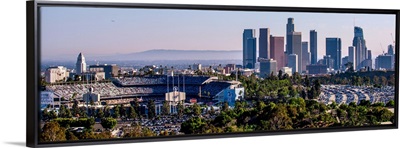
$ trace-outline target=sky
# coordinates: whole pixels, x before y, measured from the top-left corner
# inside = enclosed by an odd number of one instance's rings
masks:
[[[393,43],[391,33],[395,38],[395,15],[381,14],[313,13],[287,12],[261,12],[239,11],[184,10],[158,9],[116,8],[61,7],[60,7],[42,7],[40,12],[41,22],[41,51],[43,60],[69,55],[78,55],[80,51],[86,55],[98,56],[107,55],[126,54],[155,49],[200,50],[242,50],[242,34],[244,29],[256,29],[256,37],[258,38],[259,28],[270,28],[271,35],[278,36],[285,36],[286,30],[287,18],[294,17],[295,31],[302,32],[302,41],[309,41],[309,30],[316,30],[318,34],[318,59],[322,58],[325,53],[325,37],[339,37],[342,41],[342,56],[348,55],[348,46],[351,46],[354,35],[354,26],[359,26],[363,28],[367,49],[372,50],[373,58],[387,51],[387,46]]]

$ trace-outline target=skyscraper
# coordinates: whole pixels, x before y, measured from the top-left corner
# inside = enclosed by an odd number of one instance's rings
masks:
[[[85,58],[82,53],[79,53],[78,58],[77,56],[76,69],[76,74],[80,75],[81,74],[85,73],[86,71],[86,65]]]
[[[334,60],[333,67],[335,70],[339,70],[341,65],[341,39],[339,38],[326,38],[326,55],[330,55],[330,57]]]
[[[277,36],[271,36],[270,39],[270,54],[271,52],[270,58],[275,59],[277,61],[277,65],[278,69],[282,69],[280,68],[285,67],[285,62],[284,45],[284,38],[282,35],[281,37]]]
[[[391,55],[385,54],[387,55],[379,55],[375,60],[375,69],[380,69],[380,68],[388,70],[389,69],[393,69],[393,66],[391,60],[392,62],[393,56]]]
[[[310,54],[308,50],[308,42],[302,42],[302,56],[301,58],[302,64],[301,68],[303,73],[304,72],[305,74],[306,70],[306,65],[309,65],[310,63]]]
[[[295,54],[291,54],[289,55],[288,56],[288,67],[292,68],[292,72],[294,73],[295,72],[299,72],[298,69],[298,56]]]
[[[301,48],[302,44],[301,39],[301,32],[292,32],[288,34],[288,41],[289,41],[287,45],[287,54],[296,54],[298,59],[297,66],[296,65],[297,69],[296,73],[297,72],[302,72],[302,52]]]
[[[295,28],[294,27],[294,19],[292,18],[288,18],[288,21],[286,27],[286,51],[287,55],[293,54],[292,47],[292,38],[288,37],[293,33]]]
[[[356,51],[356,65],[358,65],[357,69],[361,68],[361,62],[367,59],[367,49],[365,41],[363,34],[363,29],[360,27],[356,26],[354,27],[354,31],[353,46],[355,47]]]
[[[355,48],[354,46],[349,46],[348,49],[348,62],[351,62],[353,64],[353,68],[356,69],[357,65],[356,61]]]
[[[373,60],[372,59],[372,55],[371,50],[368,50],[368,55],[367,53],[368,57],[367,59]]]
[[[255,31],[254,29],[245,29],[243,33],[243,67],[246,68],[253,69],[255,68],[256,58],[256,44]]]
[[[277,73],[277,61],[272,59],[268,59],[260,58],[260,77],[267,77],[273,72],[275,76]]]
[[[268,28],[260,28],[259,43],[259,57],[264,58],[265,58],[269,59],[270,57],[270,29]]]
[[[310,46],[311,60],[311,64],[316,64],[317,62],[317,32],[315,30],[311,30],[310,33]]]
[[[391,44],[389,45],[388,46],[388,54],[390,55],[394,55],[394,48],[392,44]]]

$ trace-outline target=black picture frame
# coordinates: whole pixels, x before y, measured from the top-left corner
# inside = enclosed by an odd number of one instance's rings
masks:
[[[38,135],[40,128],[39,120],[40,90],[40,64],[41,60],[40,51],[40,18],[38,14],[40,13],[40,7],[45,6],[83,7],[126,8],[141,8],[164,9],[177,9],[200,10],[214,10],[237,11],[263,11],[286,12],[307,12],[330,13],[351,13],[374,14],[392,14],[396,15],[395,46],[396,53],[399,51],[400,23],[400,10],[388,9],[362,9],[328,8],[287,7],[250,6],[207,5],[166,4],[123,3],[86,2],[36,1],[26,1],[27,43],[27,47],[26,51],[27,55],[27,74],[27,93],[26,100],[27,104],[26,131],[26,147],[43,147],[68,146],[106,144],[163,141],[179,140],[200,139],[238,137],[257,136],[276,135],[297,134],[312,133],[337,132],[367,130],[398,129],[398,125],[399,67],[399,53],[395,58],[395,73],[396,77],[395,88],[395,106],[394,110],[395,120],[394,124],[390,125],[368,126],[367,127],[359,126],[355,127],[335,128],[287,130],[271,131],[261,131],[249,133],[236,133],[214,134],[190,135],[183,136],[153,137],[139,138],[96,140],[85,140],[47,143],[39,143],[39,139]]]

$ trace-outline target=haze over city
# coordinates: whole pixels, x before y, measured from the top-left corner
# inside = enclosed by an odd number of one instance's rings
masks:
[[[339,37],[342,41],[342,56],[348,55],[347,47],[351,45],[354,34],[354,25],[363,27],[367,48],[372,51],[373,58],[387,51],[387,45],[394,43],[391,36],[395,30],[395,16],[379,14],[348,14],[326,13],[253,12],[233,11],[213,11],[179,10],[133,9],[109,8],[78,8],[56,7],[46,7],[41,10],[41,48],[43,60],[60,60],[75,61],[77,53],[83,52],[88,60],[98,60],[102,57],[116,56],[141,52],[157,49],[190,50],[204,50],[235,51],[242,50],[242,33],[245,28],[270,28],[271,35],[278,36],[286,36],[286,19],[290,17],[294,18],[295,30],[302,33],[302,41],[309,41],[309,31],[315,29],[318,33],[318,59],[322,58],[325,53],[325,37]],[[181,60],[187,58],[177,56],[175,60]],[[258,29],[255,36],[259,36]],[[241,58],[240,54],[235,58]],[[210,56],[211,60],[216,58]]]

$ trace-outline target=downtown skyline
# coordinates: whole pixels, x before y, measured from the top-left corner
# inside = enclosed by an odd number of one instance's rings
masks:
[[[99,8],[69,8],[61,7],[43,9],[41,16],[42,30],[42,60],[56,58],[62,55],[72,55],[76,57],[76,53],[82,52],[86,55],[101,55],[124,54],[132,53],[155,49],[198,50],[242,50],[242,31],[247,28],[270,28],[270,35],[286,37],[286,28],[287,18],[293,17],[296,32],[302,32],[302,41],[310,42],[309,31],[315,29],[318,33],[318,59],[322,59],[325,54],[325,37],[338,37],[342,39],[342,49],[346,49],[352,44],[354,24],[363,28],[367,46],[372,52],[373,58],[382,53],[382,48],[387,53],[387,46],[393,42],[391,36],[394,32],[394,15],[370,14],[307,13],[271,12],[217,11],[175,10]],[[342,50],[342,57],[348,55],[347,50]],[[259,37],[259,31],[256,29],[254,36]],[[257,57],[259,52],[257,43]]]

